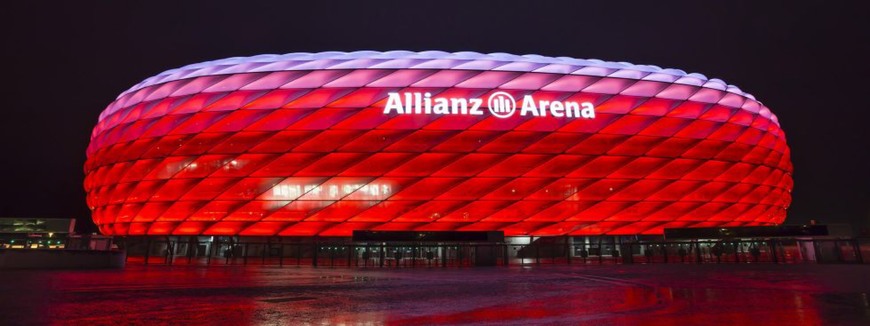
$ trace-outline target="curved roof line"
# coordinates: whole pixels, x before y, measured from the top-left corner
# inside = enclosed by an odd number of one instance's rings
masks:
[[[603,76],[656,81],[707,87],[737,94],[756,101],[755,97],[719,79],[707,77],[699,73],[688,73],[680,69],[664,68],[653,65],[639,65],[626,62],[616,62],[593,59],[581,59],[566,57],[551,57],[531,54],[517,55],[506,53],[495,53],[428,51],[417,52],[400,50],[383,52],[365,50],[350,52],[331,51],[311,53],[307,52],[299,52],[284,54],[268,54],[245,57],[233,57],[197,63],[168,70],[146,79],[120,94],[118,98],[146,87],[176,80],[202,76],[252,72],[264,72],[294,70],[333,69],[434,69],[498,70],[505,71],[554,73]]]

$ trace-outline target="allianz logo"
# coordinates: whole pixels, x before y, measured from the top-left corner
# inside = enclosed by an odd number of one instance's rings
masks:
[[[518,110],[515,98],[511,94],[501,91],[490,94],[485,104],[482,98],[456,98],[434,97],[428,92],[423,93],[419,92],[388,93],[388,98],[383,113],[438,115],[485,115],[484,105],[491,115],[500,118],[509,118],[519,111],[520,116],[544,117],[549,116],[557,117],[595,119],[595,106],[590,102],[535,100],[532,95],[526,95],[522,98],[521,105]]]

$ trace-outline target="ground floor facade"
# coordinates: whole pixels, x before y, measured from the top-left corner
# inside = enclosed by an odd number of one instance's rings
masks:
[[[117,238],[116,243],[128,253],[128,262],[150,264],[241,265],[293,265],[361,267],[428,267],[548,264],[632,264],[655,263],[870,263],[870,238],[790,238],[666,240],[660,237],[615,236],[565,237],[508,237],[500,242],[359,242],[349,238],[231,237],[191,236],[167,236],[163,237],[135,237]]]

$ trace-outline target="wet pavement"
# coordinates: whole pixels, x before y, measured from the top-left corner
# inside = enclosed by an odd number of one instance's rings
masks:
[[[637,265],[599,266],[560,265],[531,267],[378,269],[244,266],[129,266],[124,270],[84,271],[0,271],[0,325],[77,324],[82,325],[127,324],[322,325],[338,324],[355,325],[487,324],[492,325],[519,324],[718,325],[870,325],[870,265],[779,265],[757,264],[727,265]]]

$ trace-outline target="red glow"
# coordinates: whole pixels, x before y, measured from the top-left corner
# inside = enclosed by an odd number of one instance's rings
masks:
[[[148,86],[120,97],[94,129],[88,152],[85,186],[94,220],[104,234],[160,234],[349,236],[354,228],[385,230],[503,230],[509,235],[659,234],[668,226],[768,225],[782,223],[791,200],[792,168],[784,135],[769,110],[753,99],[714,88],[625,78],[514,71],[414,69],[357,69],[317,70],[240,73],[227,76],[202,76]],[[519,97],[530,93],[542,99],[590,101],[596,105],[595,119],[515,116],[505,119],[488,116],[389,115],[382,112],[388,92],[417,91],[452,97],[480,97],[497,90]],[[590,74],[613,71],[589,65]]]

